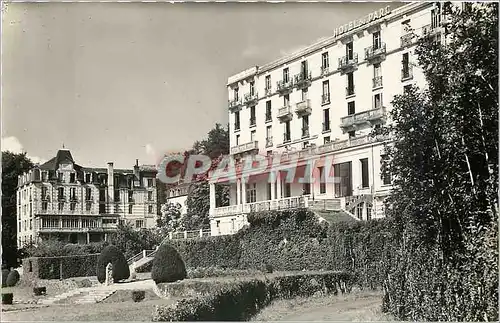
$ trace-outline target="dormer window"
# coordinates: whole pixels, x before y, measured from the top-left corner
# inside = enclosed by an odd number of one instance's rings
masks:
[[[62,182],[64,178],[63,177],[63,173],[62,172],[58,172],[58,180]]]
[[[76,176],[75,176],[76,174],[75,173],[71,173],[70,176],[70,183],[75,183],[76,181]]]

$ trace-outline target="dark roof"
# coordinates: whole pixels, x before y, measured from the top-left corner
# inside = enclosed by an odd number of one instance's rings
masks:
[[[56,170],[59,164],[63,162],[75,164],[72,156],[69,150],[59,150],[56,156],[40,166],[40,169],[47,170]],[[81,166],[75,165],[76,166],[80,167]]]

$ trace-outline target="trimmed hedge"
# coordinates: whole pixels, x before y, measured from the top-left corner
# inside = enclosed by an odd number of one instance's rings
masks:
[[[97,260],[97,278],[100,283],[104,283],[106,279],[106,267],[110,262],[112,265],[112,271],[113,281],[116,282],[130,278],[130,270],[126,259],[124,255],[117,247],[111,245],[104,248]]]
[[[23,259],[23,279],[31,280],[44,279],[64,279],[78,277],[96,276],[96,265],[99,254],[92,254],[90,255],[81,255],[57,257],[36,257]]]
[[[183,260],[177,251],[174,247],[168,244],[162,244],[157,251],[153,261],[153,266],[151,274],[151,278],[157,283],[173,282],[187,278],[187,273],[185,265]]]
[[[141,290],[141,291],[134,290],[133,292],[132,290],[132,298],[134,302],[138,302],[142,301],[145,297],[145,291]]]
[[[204,286],[205,292],[200,292],[201,296],[182,299],[172,306],[156,306],[153,315],[153,321],[244,321],[249,319],[274,300],[294,298],[300,296],[310,296],[316,293],[327,293],[350,292],[353,277],[345,273],[331,272],[315,273],[303,272],[298,273],[242,280],[222,281],[213,283],[205,282],[199,286]],[[172,288],[172,284],[162,284],[159,288],[165,287]]]
[[[12,270],[8,275],[7,277],[6,284],[7,287],[12,287],[14,286],[19,282],[20,278],[19,272],[16,270]]]

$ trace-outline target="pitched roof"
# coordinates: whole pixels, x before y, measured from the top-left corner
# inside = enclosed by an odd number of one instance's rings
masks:
[[[56,155],[56,156],[40,166],[40,169],[49,170],[56,170],[59,164],[62,163],[70,163],[75,165],[76,166],[81,167],[77,165],[76,165],[71,154],[69,150],[59,150]]]

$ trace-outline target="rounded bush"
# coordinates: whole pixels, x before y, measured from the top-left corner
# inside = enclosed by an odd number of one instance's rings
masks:
[[[151,273],[151,277],[157,284],[160,283],[174,282],[176,281],[185,279],[187,277],[187,273],[184,261],[183,260],[180,255],[174,247],[168,244],[164,244],[159,247],[157,252],[153,261],[153,267]]]
[[[7,277],[6,284],[8,287],[12,287],[16,285],[19,281],[20,280],[20,276],[17,270],[14,270],[10,272]]]
[[[134,302],[138,302],[142,301],[145,297],[145,291],[141,290],[134,290],[136,291],[132,291],[132,298]]]
[[[98,258],[97,263],[97,278],[100,283],[104,283],[106,279],[106,267],[110,262],[112,265],[112,273],[113,281],[116,282],[122,280],[128,279],[130,275],[130,270],[126,259],[123,253],[119,249],[112,245],[111,245],[104,248]]]
[[[7,278],[10,272],[10,270],[8,269],[2,269],[2,287],[6,287],[7,282]]]

